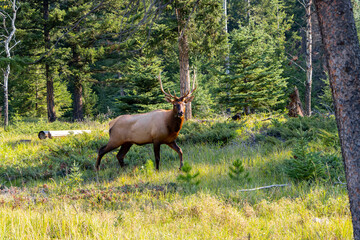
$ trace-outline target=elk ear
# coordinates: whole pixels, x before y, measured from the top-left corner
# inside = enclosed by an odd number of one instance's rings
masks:
[[[165,100],[170,103],[173,103],[173,100],[167,97],[165,97]]]
[[[186,98],[185,98],[184,102],[187,103],[191,102],[193,100],[195,96],[191,96]]]

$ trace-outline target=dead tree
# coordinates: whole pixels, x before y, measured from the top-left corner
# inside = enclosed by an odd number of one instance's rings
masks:
[[[311,9],[313,0],[298,0],[299,3],[305,8],[306,16],[306,73],[305,94],[305,113],[307,116],[311,116],[311,101],[312,81],[312,74],[313,70],[312,63],[312,13]]]
[[[288,115],[291,117],[296,117],[300,116],[303,117],[304,115],[304,110],[303,110],[301,101],[299,96],[299,92],[296,86],[294,89],[294,91],[290,96],[290,102],[287,106],[288,111],[289,109]]]
[[[12,58],[11,53],[12,49],[21,41],[16,41],[15,36],[16,29],[15,24],[16,19],[17,15],[17,12],[19,8],[16,3],[16,0],[9,0],[11,4],[9,7],[11,11],[10,15],[5,9],[0,9],[0,16],[2,19],[2,31],[0,35],[1,39],[5,39],[1,42],[3,44],[4,48],[3,52],[5,52],[6,58],[9,60],[6,65],[6,69],[2,69],[4,78],[3,86],[4,92],[4,127],[6,128],[9,124],[8,111],[9,107],[8,100],[8,84],[11,67],[10,62]],[[8,26],[9,22],[11,26]]]

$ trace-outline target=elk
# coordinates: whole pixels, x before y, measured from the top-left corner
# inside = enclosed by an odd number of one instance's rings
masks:
[[[159,73],[159,81],[161,90],[165,95],[165,100],[173,105],[173,110],[155,110],[144,114],[126,115],[119,116],[109,123],[109,134],[110,138],[107,144],[99,149],[97,160],[95,167],[97,172],[99,170],[102,157],[107,153],[121,146],[120,150],[116,156],[121,167],[125,166],[124,160],[125,156],[133,144],[140,145],[153,143],[156,167],[156,170],[159,170],[160,158],[160,147],[163,143],[167,145],[178,153],[180,160],[180,165],[179,170],[181,170],[183,163],[183,154],[181,148],[177,145],[176,140],[184,122],[185,108],[185,104],[191,102],[195,96],[191,96],[197,86],[195,86],[195,73],[194,76],[192,91],[187,91],[183,96],[177,97],[175,91],[173,95],[164,91],[161,80],[161,76]]]

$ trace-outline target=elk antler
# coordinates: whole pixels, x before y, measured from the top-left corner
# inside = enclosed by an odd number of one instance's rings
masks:
[[[161,76],[161,72],[159,72],[159,76],[158,77],[160,84],[161,90],[165,95],[166,96],[170,98],[174,98],[177,99],[176,94],[175,95],[175,96],[171,94],[170,95],[170,91],[168,90],[169,93],[167,93],[165,92],[162,85]]]
[[[191,94],[195,91],[197,87],[196,82],[196,72],[194,68],[193,81],[193,86],[191,91],[187,91],[184,96],[181,96],[180,98],[181,100],[189,96],[191,96]]]

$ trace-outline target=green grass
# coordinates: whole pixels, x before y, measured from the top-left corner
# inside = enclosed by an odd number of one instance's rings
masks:
[[[179,181],[178,176],[184,173],[178,172],[179,160],[177,154],[164,144],[161,148],[160,172],[152,171],[153,151],[151,145],[132,147],[125,160],[129,165],[125,169],[119,168],[115,151],[104,156],[100,172],[93,171],[98,148],[107,142],[107,124],[92,122],[68,124],[59,122],[53,123],[19,121],[7,131],[0,130],[0,239],[210,239],[286,239],[352,239],[352,226],[346,187],[322,178],[311,181],[293,181],[285,172],[286,161],[293,156],[293,143],[302,133],[310,150],[340,153],[335,137],[334,120],[317,117],[305,119],[293,119],[279,118],[263,121],[267,116],[250,116],[237,124],[216,120],[203,123],[194,121],[185,124],[179,144],[184,151],[184,160],[192,166],[191,174],[200,173],[195,181]],[[62,130],[66,129],[91,129],[93,133],[53,139],[37,140],[37,133],[41,130]],[[229,168],[236,160],[240,160],[250,180],[246,181],[229,178]],[[237,190],[289,182],[287,187],[241,192]],[[308,127],[295,131],[295,126],[304,126],[305,121]],[[343,170],[338,169],[339,178],[343,178]],[[27,138],[30,142],[19,142]],[[73,168],[75,162],[79,170]],[[186,142],[188,136],[192,141]]]

